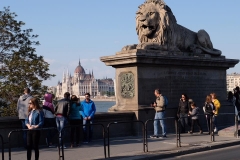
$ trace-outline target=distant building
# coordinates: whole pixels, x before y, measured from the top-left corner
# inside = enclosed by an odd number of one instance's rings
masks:
[[[236,73],[231,73],[233,74],[227,74],[227,91],[233,91],[233,89],[240,85],[240,74]]]
[[[57,86],[56,97],[58,98],[62,98],[64,93],[68,92],[72,95],[80,96],[84,96],[85,93],[89,93],[93,96],[102,96],[108,94],[114,94],[114,82],[111,78],[99,79],[95,79],[93,72],[88,74],[86,74],[84,69],[81,65],[80,61],[79,59],[79,63],[74,72],[74,74],[72,77],[67,70],[67,73],[63,72],[62,82],[58,82]]]

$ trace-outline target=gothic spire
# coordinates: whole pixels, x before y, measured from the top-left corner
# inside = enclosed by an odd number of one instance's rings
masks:
[[[80,57],[79,59],[79,66],[81,66]]]

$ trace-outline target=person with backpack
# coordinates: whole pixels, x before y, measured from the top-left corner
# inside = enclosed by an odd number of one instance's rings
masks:
[[[46,93],[44,96],[45,101],[43,105],[43,111],[45,119],[44,124],[44,126],[45,128],[56,127],[56,122],[55,118],[54,109],[55,108],[53,102],[52,103],[54,96],[54,95],[50,93]],[[52,142],[52,140],[54,136],[56,133],[56,131],[52,129],[48,129],[50,130],[47,130],[47,134],[46,141],[48,147],[51,148],[55,147]]]
[[[217,98],[216,94],[214,93],[209,94],[211,95],[212,101],[215,107],[215,111],[213,117],[214,128],[214,132],[218,132],[217,122],[217,118],[219,111],[221,105],[218,99]]]
[[[32,97],[30,93],[32,91],[28,88],[26,88],[24,89],[24,93],[18,100],[17,105],[17,109],[19,120],[20,120],[22,125],[22,129],[27,129],[26,125],[25,124],[25,119],[27,118],[27,114],[29,105],[29,102]],[[27,131],[23,131],[23,136],[24,148],[27,149]]]
[[[158,129],[159,125],[159,121],[160,121],[160,124],[162,128],[162,136],[161,134],[160,138],[166,138],[166,133],[165,122],[163,118],[165,118],[165,108],[166,104],[165,103],[165,99],[160,90],[161,89],[155,89],[154,93],[156,97],[156,101],[151,104],[152,108],[153,106],[155,110],[156,111],[154,121],[154,135],[150,136],[150,138],[159,138],[159,132],[158,134],[159,127]],[[155,120],[157,119],[161,119],[162,120]]]
[[[204,113],[206,116],[207,124],[209,133],[208,131],[209,136],[210,134],[210,130],[211,132],[210,125],[211,127],[210,120],[213,116],[215,111],[214,103],[213,105],[212,99],[210,95],[209,94],[206,98],[205,104],[203,108],[204,109]]]
[[[80,100],[76,95],[72,95],[71,98],[70,108],[69,119],[69,120],[71,127],[72,125],[70,134],[71,144],[71,148],[75,147],[74,146],[74,134],[76,138],[76,147],[79,147],[80,135],[80,124],[82,124],[82,121],[80,111],[82,111]]]
[[[182,96],[179,102],[178,110],[177,113],[177,117],[180,118],[181,127],[181,131],[182,133],[186,133],[186,126],[188,126],[189,130],[191,126],[190,125],[189,119],[188,116],[190,110],[191,112],[191,110],[188,97],[186,94],[182,94]]]
[[[204,133],[202,132],[202,128],[199,122],[198,116],[199,114],[199,109],[193,101],[191,104],[192,111],[189,111],[189,115],[191,118],[192,123],[191,124],[191,129],[188,133],[192,134],[194,131],[194,127],[195,123],[196,123],[199,129],[199,134],[200,134]]]

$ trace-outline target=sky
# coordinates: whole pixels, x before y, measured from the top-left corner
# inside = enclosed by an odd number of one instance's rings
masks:
[[[87,73],[93,70],[95,78],[100,79],[106,77],[111,78],[115,78],[115,69],[109,66],[100,61],[100,57],[112,55],[119,51],[126,45],[139,43],[135,27],[135,14],[138,9],[138,6],[146,0],[53,0],[1,0],[0,5],[2,11],[4,7],[10,6],[10,10],[18,15],[17,19],[27,23],[24,27],[33,29],[33,34],[37,34],[40,36],[37,39],[41,45],[36,47],[36,53],[43,56],[46,61],[50,64],[50,73],[57,75],[50,80],[44,81],[44,84],[50,86],[56,86],[58,81],[61,81],[64,70],[68,70],[72,75],[80,60],[82,65]],[[166,4],[171,8],[179,24],[196,32],[201,29],[205,29],[210,35],[214,48],[221,50],[224,56],[231,59],[240,59],[239,51],[240,43],[240,23],[239,19],[240,15],[240,1],[238,0],[184,0],[165,0]],[[233,68],[228,70],[227,73],[240,72],[240,63]]]

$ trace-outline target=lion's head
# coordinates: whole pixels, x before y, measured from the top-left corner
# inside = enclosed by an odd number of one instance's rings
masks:
[[[174,33],[174,25],[176,24],[176,20],[170,9],[165,3],[163,0],[146,0],[140,7],[139,5],[139,9],[136,14],[136,28],[140,43],[149,42],[156,42],[161,44],[172,43],[170,42],[172,38],[171,38]]]

